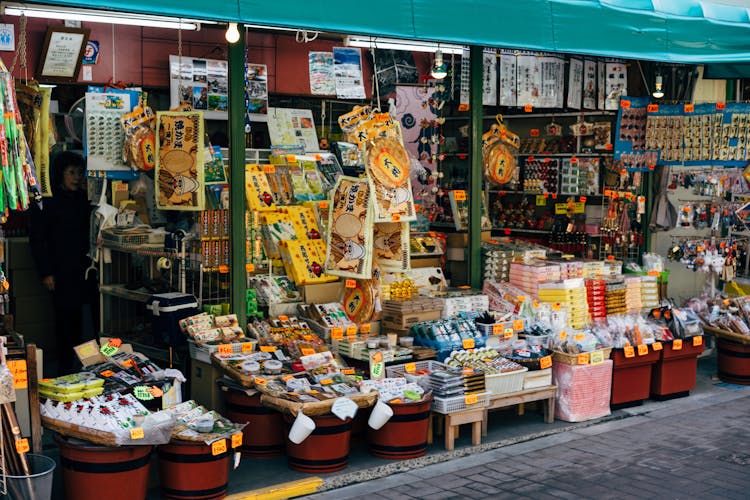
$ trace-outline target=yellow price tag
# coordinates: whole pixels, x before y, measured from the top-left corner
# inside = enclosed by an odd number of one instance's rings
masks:
[[[131,440],[136,440],[143,439],[144,437],[144,429],[140,427],[136,428],[134,428],[130,429],[130,436]]]
[[[663,344],[660,342],[656,342],[652,344],[652,349],[655,351],[659,351],[663,349]]]
[[[405,371],[408,373],[415,373],[416,371],[416,364],[415,362],[412,362],[405,364]]]
[[[221,440],[213,442],[211,446],[211,452],[213,456],[217,456],[227,452],[227,444],[226,439],[221,439]]]
[[[577,355],[577,364],[580,365],[585,365],[589,364],[590,360],[590,356],[589,353],[582,353]]]
[[[241,344],[241,352],[243,353],[247,353],[252,352],[254,348],[254,344],[251,342],[245,342]]]
[[[343,329],[340,327],[334,327],[331,331],[331,335],[332,339],[339,340],[343,338]]]
[[[228,344],[220,344],[218,347],[218,353],[224,355],[231,354],[233,353],[233,349],[232,345]]]
[[[15,441],[15,446],[16,450],[19,454],[23,454],[28,452],[30,449],[28,439],[24,438],[19,440]]]
[[[648,347],[645,345],[642,344],[637,346],[637,351],[639,356],[643,356],[648,354]]]
[[[355,326],[348,326],[346,330],[346,335],[349,336],[356,336],[357,332],[357,327]]]
[[[360,329],[361,333],[365,334],[369,334],[371,331],[371,324],[369,323],[365,323],[360,326]]]
[[[333,383],[333,379],[324,379],[326,380],[321,380],[320,383],[322,385],[330,385]]]
[[[512,327],[514,331],[523,331],[524,327],[524,323],[523,319],[518,319],[513,321],[513,327]]]
[[[672,345],[672,349],[675,350],[681,350],[683,346],[683,340],[681,339],[674,339]]]
[[[550,356],[545,356],[540,359],[540,369],[544,369],[548,368],[552,366],[552,357]]]
[[[631,358],[635,356],[635,351],[633,346],[625,346],[624,349],[624,354],[625,358]]]
[[[475,394],[470,394],[465,396],[465,404],[468,405],[476,404],[478,401],[478,396]]]
[[[462,340],[462,344],[464,349],[473,349],[475,346],[475,342],[473,338],[467,338]]]
[[[692,337],[692,344],[694,347],[701,346],[703,343],[703,337],[701,336],[696,336]]]
[[[254,379],[254,383],[258,385],[265,386],[267,383],[266,378],[256,377]]]
[[[302,348],[301,351],[302,355],[305,356],[313,355],[315,354],[315,350],[311,348]]]
[[[504,340],[508,340],[512,338],[513,337],[513,333],[512,329],[506,329],[504,332]]]
[[[590,353],[590,363],[591,365],[595,365],[602,364],[604,361],[604,355],[603,351],[599,350],[600,351],[594,351]]]
[[[492,334],[495,335],[499,335],[503,334],[503,324],[494,324],[492,327]]]
[[[260,351],[263,352],[272,353],[276,351],[276,347],[274,346],[260,346]]]
[[[231,446],[233,449],[241,446],[243,442],[243,435],[241,432],[237,433],[236,433],[231,436]]]
[[[355,369],[352,368],[342,369],[342,373],[346,375],[354,375],[355,373]]]

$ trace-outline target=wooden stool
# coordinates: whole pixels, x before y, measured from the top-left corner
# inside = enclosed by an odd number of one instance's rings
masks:
[[[472,444],[477,445],[481,444],[482,426],[485,416],[485,411],[483,407],[478,409],[466,410],[450,414],[444,415],[445,425],[445,446],[446,450],[450,451],[454,449],[454,442],[458,435],[458,429],[461,424],[472,424]]]
[[[490,411],[518,405],[518,416],[524,415],[525,409],[525,403],[537,401],[542,401],[544,413],[544,421],[551,424],[554,420],[556,392],[556,386],[548,386],[546,387],[536,388],[509,394],[495,395],[491,396],[488,408],[485,409],[485,415]],[[487,436],[487,419],[486,416],[482,424],[482,435]]]

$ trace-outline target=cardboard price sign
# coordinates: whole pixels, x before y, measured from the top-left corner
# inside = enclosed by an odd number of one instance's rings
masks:
[[[211,444],[211,452],[213,456],[220,455],[227,452],[227,443],[226,439],[222,439]]]
[[[548,368],[552,366],[552,357],[550,356],[546,356],[540,359],[540,369],[544,369]]]
[[[605,360],[603,351],[594,351],[590,353],[590,364],[593,365],[598,365],[604,363],[604,359]]]
[[[243,441],[243,435],[240,431],[240,433],[236,433],[231,436],[231,446],[233,449],[241,446]]]
[[[471,349],[475,348],[475,342],[473,338],[467,338],[462,340],[462,344],[464,349]]]
[[[631,358],[635,357],[635,351],[633,346],[625,346],[624,349],[624,354],[625,358]]]
[[[692,345],[695,347],[701,346],[703,343],[703,337],[701,336],[696,336],[692,337]]]
[[[637,346],[637,351],[639,356],[643,356],[648,354],[648,347],[645,345],[642,344]]]
[[[134,428],[130,429],[130,436],[131,440],[136,440],[143,439],[144,437],[144,429],[139,427],[138,428]]]

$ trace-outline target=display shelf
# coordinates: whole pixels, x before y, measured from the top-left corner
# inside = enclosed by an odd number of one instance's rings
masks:
[[[611,116],[613,117],[617,115],[617,111],[598,111],[593,110],[589,111],[560,112],[544,113],[536,113],[512,114],[503,114],[503,119],[517,119],[540,118],[575,117],[584,116]],[[486,115],[482,117],[485,120],[492,119],[496,119],[496,115]]]
[[[100,285],[100,292],[103,294],[124,299],[146,303],[153,292],[146,291],[142,289],[131,290],[127,289],[125,285],[121,284]]]
[[[515,156],[529,157],[531,156],[548,157],[560,157],[564,158],[569,157],[592,157],[609,156],[613,156],[613,153],[604,152],[606,153],[540,153],[519,153]]]
[[[527,229],[521,228],[507,228],[493,227],[491,231],[505,231],[518,232],[534,234],[551,234],[552,230]]]
[[[155,257],[161,257],[174,258],[178,257],[178,253],[175,251],[163,251],[163,245],[146,245],[132,246],[120,245],[104,240],[101,247],[121,252],[122,252]]]
[[[437,257],[441,257],[446,254],[438,252],[434,252],[432,253],[420,253],[414,254],[414,253],[409,256],[412,258],[426,258]]]

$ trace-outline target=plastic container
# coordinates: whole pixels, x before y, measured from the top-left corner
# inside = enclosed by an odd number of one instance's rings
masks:
[[[406,337],[401,337],[399,340],[399,344],[404,347],[410,348],[413,346],[414,342],[414,338],[410,336],[404,336]]]
[[[294,421],[288,434],[288,439],[293,443],[298,445],[304,441],[316,428],[315,422],[301,411],[299,411]]]
[[[386,424],[394,414],[392,407],[380,400],[378,400],[371,413],[368,420],[368,425],[371,429],[378,430]],[[291,439],[291,432],[290,434],[290,441]]]
[[[150,296],[145,306],[151,315],[152,327],[152,333],[154,338],[173,346],[182,345],[186,343],[185,335],[181,332],[178,324],[179,320],[200,313],[197,299],[192,295],[174,292],[174,293],[157,294]]]
[[[607,359],[602,363],[594,365],[575,365],[558,362],[556,358],[553,367],[553,384],[557,386],[557,394],[555,408],[555,417],[568,422],[579,422],[611,415],[610,402],[612,378],[612,361]]]
[[[29,476],[4,476],[6,484],[8,498],[15,500],[48,500],[52,498],[53,478],[53,474],[56,464],[53,459],[43,455],[33,454],[27,454],[27,459],[31,473]]]
[[[491,393],[489,392],[482,392],[484,393],[475,394],[476,400],[471,396],[464,396],[464,395],[447,398],[443,398],[433,397],[432,410],[435,412],[445,414],[456,412],[468,409],[474,409],[488,406]]]
[[[521,391],[523,387],[525,373],[529,370],[525,366],[523,369],[511,372],[494,374],[490,375],[485,375],[485,388],[493,395],[498,395],[511,393]]]

